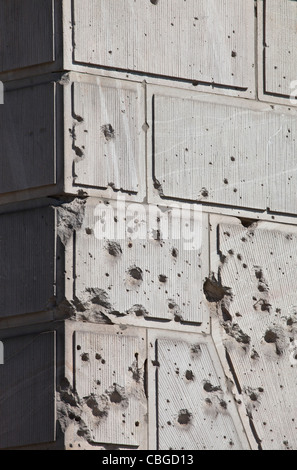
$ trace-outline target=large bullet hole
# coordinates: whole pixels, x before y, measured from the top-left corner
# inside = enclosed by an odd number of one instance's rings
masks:
[[[191,345],[191,353],[195,355],[200,355],[201,353],[201,348],[199,344],[195,344]]]
[[[127,311],[128,314],[134,314],[138,317],[144,317],[148,316],[148,312],[145,308],[145,307],[139,304],[136,304]]]
[[[129,275],[134,279],[138,281],[142,281],[143,279],[143,271],[138,267],[131,267],[129,271]]]
[[[106,246],[106,248],[108,252],[111,256],[116,257],[120,256],[122,253],[122,249],[119,243],[115,242],[108,242]]]
[[[100,418],[103,418],[108,416],[108,413],[106,409],[100,409],[98,404],[94,396],[90,396],[86,401],[86,405],[91,409],[93,416]]]
[[[189,381],[193,381],[194,379],[194,375],[192,370],[187,370],[185,374],[186,379]]]
[[[192,414],[186,409],[184,409],[180,411],[178,417],[178,423],[182,425],[188,425],[190,423],[192,416]]]
[[[81,356],[82,361],[87,362],[89,361],[89,354],[87,353],[83,353]]]
[[[122,402],[123,401],[123,397],[121,395],[118,391],[119,390],[115,389],[114,390],[110,395],[110,401],[113,403],[118,404]]]
[[[166,275],[162,274],[160,274],[159,277],[159,282],[164,283],[166,283],[168,278],[167,277]]]
[[[265,334],[264,339],[267,343],[276,343],[278,338],[278,335],[272,330],[267,330]]]
[[[202,188],[201,191],[201,196],[205,198],[207,198],[209,196],[209,192],[206,188]]]
[[[153,5],[157,5],[159,1],[160,0],[150,0],[150,1]]]
[[[208,381],[205,382],[203,387],[205,391],[209,393],[219,391],[221,391],[221,387],[219,386],[214,386]]]
[[[215,279],[214,274],[212,277],[207,279],[204,283],[203,288],[206,299],[210,302],[218,302],[222,300],[226,295],[231,297],[231,291],[229,287],[222,286],[220,282]]]
[[[258,221],[254,219],[252,219],[239,217],[241,223],[245,228],[249,228],[256,222]]]
[[[177,258],[178,254],[178,252],[177,248],[172,248],[172,249],[171,253],[174,258]]]
[[[106,140],[106,141],[110,141],[110,140],[115,138],[115,132],[111,124],[108,124],[101,126],[101,130]]]

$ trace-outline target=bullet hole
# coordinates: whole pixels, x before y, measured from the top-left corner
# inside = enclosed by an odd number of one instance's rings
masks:
[[[194,379],[194,375],[192,370],[187,370],[185,374],[186,379],[189,381],[193,381]]]
[[[123,398],[116,388],[115,388],[113,392],[110,395],[110,401],[113,403],[118,404],[122,402],[123,400]]]
[[[133,246],[133,245],[130,241],[128,244],[128,248],[132,248]]]
[[[82,123],[80,122],[84,122],[84,121],[83,117],[80,116],[74,113],[73,112],[73,117],[76,121]]]
[[[242,260],[242,256],[239,254],[238,253],[237,258],[240,262]]]
[[[106,249],[111,256],[115,257],[119,257],[122,253],[122,249],[119,243],[110,241],[110,242],[107,243],[106,248]]]
[[[211,278],[207,278],[205,282],[204,281],[203,289],[206,299],[210,302],[218,302],[222,300],[225,296],[231,296],[231,291],[229,287],[222,286],[220,282],[215,279],[214,274]]]
[[[162,274],[160,274],[158,278],[159,278],[159,282],[164,283],[166,283],[168,278],[166,278],[168,277]]]
[[[235,161],[235,157],[233,156],[230,157],[230,158],[233,163]]]
[[[129,274],[134,280],[141,281],[143,280],[143,271],[138,267],[133,267],[129,269]]]
[[[224,181],[224,184],[228,185],[228,183],[229,183],[227,178],[224,178],[223,183]]]
[[[252,394],[251,392],[249,396],[251,400],[252,401],[257,401],[258,399],[258,397],[256,393],[252,392]]]
[[[220,405],[225,411],[227,408],[227,403],[223,400],[220,401]]]
[[[202,188],[200,192],[200,193],[202,197],[207,198],[209,196],[209,192],[206,188]]]
[[[172,249],[171,253],[174,258],[177,258],[178,256],[178,250],[176,248],[172,248]]]
[[[155,360],[151,361],[153,366],[156,367],[160,367],[160,365],[159,361]]]
[[[91,409],[93,416],[100,418],[103,418],[108,416],[108,413],[106,409],[100,409],[98,404],[94,396],[91,396],[86,399],[86,405]]]
[[[97,352],[95,356],[96,360],[101,360],[102,358],[103,357],[99,354]]]
[[[238,54],[234,51],[233,52],[232,50],[231,55],[234,59],[237,55]]]
[[[138,317],[144,317],[148,316],[148,312],[145,308],[145,307],[139,304],[136,304],[128,310],[128,314],[133,314],[137,316]]]
[[[80,149],[82,148],[76,147],[78,146],[73,145],[73,150],[74,150],[76,155],[80,158],[82,158],[84,156],[84,152]]]
[[[221,387],[219,386],[214,386],[208,381],[207,380],[204,384],[203,388],[206,392],[210,393],[218,391],[221,391]]]
[[[115,132],[111,124],[108,124],[101,126],[101,130],[106,140],[106,141],[110,141],[110,140],[115,138]]]
[[[85,228],[86,234],[91,235],[93,232],[94,231],[90,228],[86,228],[86,230]]]
[[[272,330],[267,330],[265,334],[264,339],[267,343],[276,343],[278,338],[278,336],[276,332]]]
[[[253,349],[252,351],[251,358],[252,359],[254,360],[259,359],[260,356],[259,355],[257,351]]]
[[[87,362],[89,361],[89,354],[87,353],[83,353],[81,356],[82,361]]]
[[[164,196],[163,189],[161,184],[155,177],[154,179],[154,187],[158,192],[160,197]]]
[[[138,428],[140,424],[137,420],[135,423],[136,428],[137,426]]]
[[[174,321],[178,323],[181,323],[183,319],[181,315],[177,313],[175,313],[174,317]]]
[[[186,409],[184,409],[180,411],[178,417],[178,423],[181,425],[188,425],[190,423],[192,416],[192,414]]]
[[[158,4],[159,0],[150,0],[151,4],[156,5]]]
[[[81,346],[79,345],[78,344],[76,349],[79,350],[77,351],[81,350]]]
[[[234,252],[231,248],[229,251],[228,249],[228,254],[232,255],[230,256],[234,255]]]
[[[196,355],[200,355],[201,353],[201,348],[199,344],[193,344],[190,349],[192,354]]]
[[[270,312],[271,307],[271,303],[270,305],[265,299],[260,299],[258,302],[260,306],[261,311],[264,312]]]

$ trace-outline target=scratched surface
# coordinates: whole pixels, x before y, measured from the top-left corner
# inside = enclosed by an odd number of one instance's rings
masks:
[[[81,402],[82,410],[81,418],[85,424],[86,439],[91,443],[108,443],[138,447],[144,444],[146,429],[145,415],[147,411],[144,384],[145,336],[129,334],[124,334],[119,330],[111,333],[101,334],[97,333],[76,331],[75,336],[75,388]]]
[[[160,196],[168,198],[191,200],[243,208],[248,208],[296,213],[296,191],[295,146],[297,131],[296,111],[283,106],[273,106],[257,103],[250,104],[247,100],[219,98],[204,94],[198,95],[188,92],[183,93],[159,87],[151,87],[149,95],[149,108],[153,106],[152,120],[153,172]]]
[[[224,450],[239,450],[250,448],[242,431],[232,396],[227,389],[226,381],[215,350],[211,342],[199,335],[185,335],[181,334],[173,336],[159,332],[155,335],[150,335],[150,347],[155,356],[152,364],[156,370],[156,395],[157,417],[156,425],[157,429],[157,448],[161,450],[209,450],[213,449]]]
[[[74,34],[75,47],[74,54],[75,61],[84,63],[165,76],[225,85],[245,90],[250,94],[254,89],[254,0],[231,0],[227,2],[188,0],[184,3],[179,0],[163,0],[156,2],[137,0],[129,0],[122,2],[115,0],[87,0],[83,1],[74,0],[74,19],[75,23]]]
[[[233,379],[236,384],[239,397],[244,403],[257,446],[265,450],[274,449],[293,449],[297,447],[296,432],[297,413],[294,398],[294,391],[296,387],[297,319],[296,294],[297,284],[295,273],[297,264],[296,249],[297,233],[295,227],[260,222],[245,228],[240,224],[223,223],[218,226],[218,245],[221,258],[218,274],[220,286],[216,285],[215,293],[221,292],[218,307],[220,329],[226,354],[233,370]],[[211,295],[208,285],[207,292]]]

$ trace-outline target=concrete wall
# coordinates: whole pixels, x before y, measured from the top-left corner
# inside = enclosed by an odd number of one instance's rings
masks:
[[[295,53],[297,3],[291,0],[183,0],[0,0],[0,79],[4,84],[4,104],[0,104],[0,282],[0,339],[3,344],[4,364],[0,364],[0,449],[225,449],[297,449],[295,434],[296,410],[294,393],[297,346],[296,252],[296,186],[295,141],[297,137],[297,76]]]

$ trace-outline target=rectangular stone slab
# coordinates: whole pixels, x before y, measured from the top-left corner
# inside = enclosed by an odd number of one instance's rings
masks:
[[[145,416],[147,409],[144,385],[144,363],[146,355],[146,340],[145,331],[137,333],[128,331],[123,334],[119,329],[115,330],[109,326],[109,330],[101,333],[90,331],[75,331],[75,389],[82,404],[83,410],[81,417],[85,423],[89,433],[89,441],[96,443],[126,445],[136,447],[143,446],[146,433],[146,421]]]
[[[143,72],[160,76],[220,84],[254,92],[254,4],[253,0],[231,0],[227,3],[221,2],[188,0],[184,2],[177,0],[161,0],[160,2],[136,0],[128,0],[122,3],[115,0],[88,0],[82,1],[74,0],[74,39],[75,43],[74,58],[76,62],[92,65]]]
[[[248,449],[249,445],[243,431],[231,393],[227,390],[225,380],[216,351],[210,339],[199,334],[174,333],[155,331],[150,331],[148,339],[149,351],[149,362],[150,408],[151,412],[156,406],[156,423],[151,415],[151,447],[154,443],[154,425],[157,430],[156,447],[162,451],[169,450],[237,450]]]
[[[255,209],[265,211],[268,207],[271,211],[296,213],[296,192],[295,147],[297,132],[297,119],[296,110],[287,107],[258,103],[251,103],[246,100],[218,97],[202,94],[196,94],[158,87],[149,87],[148,100],[148,108],[151,112],[148,123],[152,126],[149,134],[152,141],[152,169],[154,180],[154,193],[165,199],[181,199],[202,202],[213,205]]]

